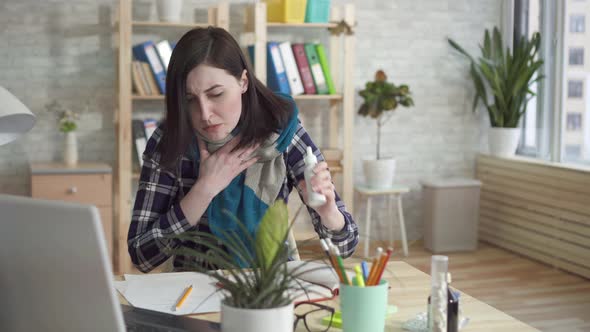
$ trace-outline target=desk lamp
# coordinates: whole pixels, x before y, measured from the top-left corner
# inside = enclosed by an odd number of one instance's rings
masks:
[[[35,116],[25,105],[6,89],[0,86],[0,145],[6,144],[14,140],[31,129],[35,123]]]

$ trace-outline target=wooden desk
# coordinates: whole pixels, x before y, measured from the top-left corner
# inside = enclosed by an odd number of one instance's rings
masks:
[[[391,286],[389,298],[389,303],[398,307],[398,312],[388,318],[386,324],[386,332],[403,331],[401,327],[404,322],[418,313],[426,311],[426,304],[430,286],[430,276],[404,262],[390,262],[384,274]],[[465,293],[461,293],[460,308],[465,316],[470,317],[470,322],[462,332],[479,331],[493,331],[530,332],[538,330],[512,317],[507,314],[471,297]],[[219,321],[220,317],[219,313],[211,314],[194,315],[198,318]],[[339,306],[339,297],[332,301],[326,301],[321,303],[338,308]],[[346,266],[352,266],[359,261],[354,259],[348,259]],[[303,322],[299,322],[297,331],[306,331]],[[127,304],[124,298],[119,295],[120,302]],[[342,331],[339,329],[333,328],[329,331]]]

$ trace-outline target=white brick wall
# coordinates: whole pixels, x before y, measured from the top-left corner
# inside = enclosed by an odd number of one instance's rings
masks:
[[[420,179],[436,176],[472,176],[474,172],[474,156],[485,140],[480,133],[486,122],[470,112],[472,92],[465,61],[451,50],[445,39],[450,36],[475,53],[484,29],[500,23],[500,1],[438,0],[366,0],[357,2],[357,64],[354,75],[358,91],[379,67],[385,70],[393,82],[410,84],[416,106],[410,109],[400,109],[383,131],[383,154],[397,158],[397,180],[411,186],[412,192],[404,198],[408,234],[411,239],[419,238],[421,233]],[[46,113],[44,105],[55,99],[76,110],[82,110],[87,103],[90,109],[83,114],[79,132],[80,158],[84,160],[114,162],[115,154],[113,115],[116,104],[116,52],[112,25],[118,2],[105,0],[50,1],[32,0],[7,0],[0,3],[0,84],[10,90],[37,115],[37,123],[34,129],[20,140],[0,147],[0,193],[29,194],[29,162],[60,159],[62,139],[57,129],[54,115]],[[374,156],[376,137],[360,133],[375,133],[375,121],[358,117],[355,121],[355,182],[362,182],[361,159]],[[302,111],[302,118],[319,145],[328,138],[319,128],[328,118],[317,110],[326,106],[322,103],[314,103]],[[231,1],[231,31],[237,35],[243,27],[243,6],[250,1]],[[205,19],[204,9],[214,1],[186,0],[185,18]],[[146,31],[146,35],[135,37],[136,42],[147,39],[174,39],[175,32]],[[134,12],[138,15],[155,15],[155,7],[149,1],[136,1]],[[380,234],[378,230],[386,230],[385,205],[377,202],[378,217],[372,234]],[[315,32],[307,32],[301,37],[291,38],[288,31],[273,38],[309,41],[315,39]],[[135,103],[138,109],[157,114],[162,106],[156,103]],[[363,224],[364,206],[357,199],[355,207],[358,222]],[[337,4],[345,1],[332,0]]]
[[[431,177],[474,176],[474,157],[480,146],[480,118],[471,112],[472,88],[468,75],[466,62],[449,47],[446,38],[451,37],[472,52],[477,52],[477,45],[482,38],[484,29],[500,23],[500,1],[396,1],[368,1],[358,5],[358,37],[357,62],[366,64],[364,71],[357,67],[355,78],[357,88],[362,87],[378,68],[383,68],[393,82],[410,84],[416,106],[410,109],[399,108],[383,131],[382,155],[395,157],[397,161],[396,180],[410,186],[412,190],[403,200],[409,239],[421,238],[422,231],[421,194],[420,180]],[[356,159],[355,170],[355,180],[362,181],[362,171],[361,160],[363,156],[374,156],[376,136],[362,136],[354,146]],[[395,222],[397,235],[399,235],[397,219],[387,218],[385,200],[373,207],[378,215],[372,234],[382,234],[381,238],[386,238],[387,222]],[[355,133],[372,133],[376,127],[371,119],[359,118],[355,125]],[[362,226],[365,207],[356,199],[355,211],[358,221]]]

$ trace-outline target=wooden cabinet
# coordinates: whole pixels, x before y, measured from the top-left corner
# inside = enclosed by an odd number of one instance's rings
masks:
[[[110,165],[99,163],[81,163],[73,167],[69,167],[63,164],[57,163],[35,163],[31,165],[31,197],[37,198],[73,202],[94,205],[98,208],[104,229],[107,245],[111,259],[113,252],[113,224],[112,201],[112,171]]]

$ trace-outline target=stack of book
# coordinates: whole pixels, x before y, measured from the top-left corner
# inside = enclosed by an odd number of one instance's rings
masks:
[[[136,166],[143,167],[143,160],[142,156],[146,148],[147,142],[157,128],[159,124],[157,120],[149,118],[145,119],[132,119],[132,129],[133,141],[136,153],[137,158],[137,162]]]
[[[165,94],[165,85],[167,68],[169,63],[172,52],[172,46],[166,39],[157,43],[149,41],[135,45],[132,49],[135,60],[132,63],[132,83],[134,92],[140,96],[146,96],[161,95]]]
[[[295,96],[303,94],[313,95],[330,94],[335,94],[336,92],[328,63],[324,46],[321,44],[305,43],[296,43],[292,44],[288,41],[283,42],[269,42],[267,45],[267,85],[271,90]],[[257,65],[253,62],[254,56],[254,46],[248,46],[248,53],[252,66]]]

